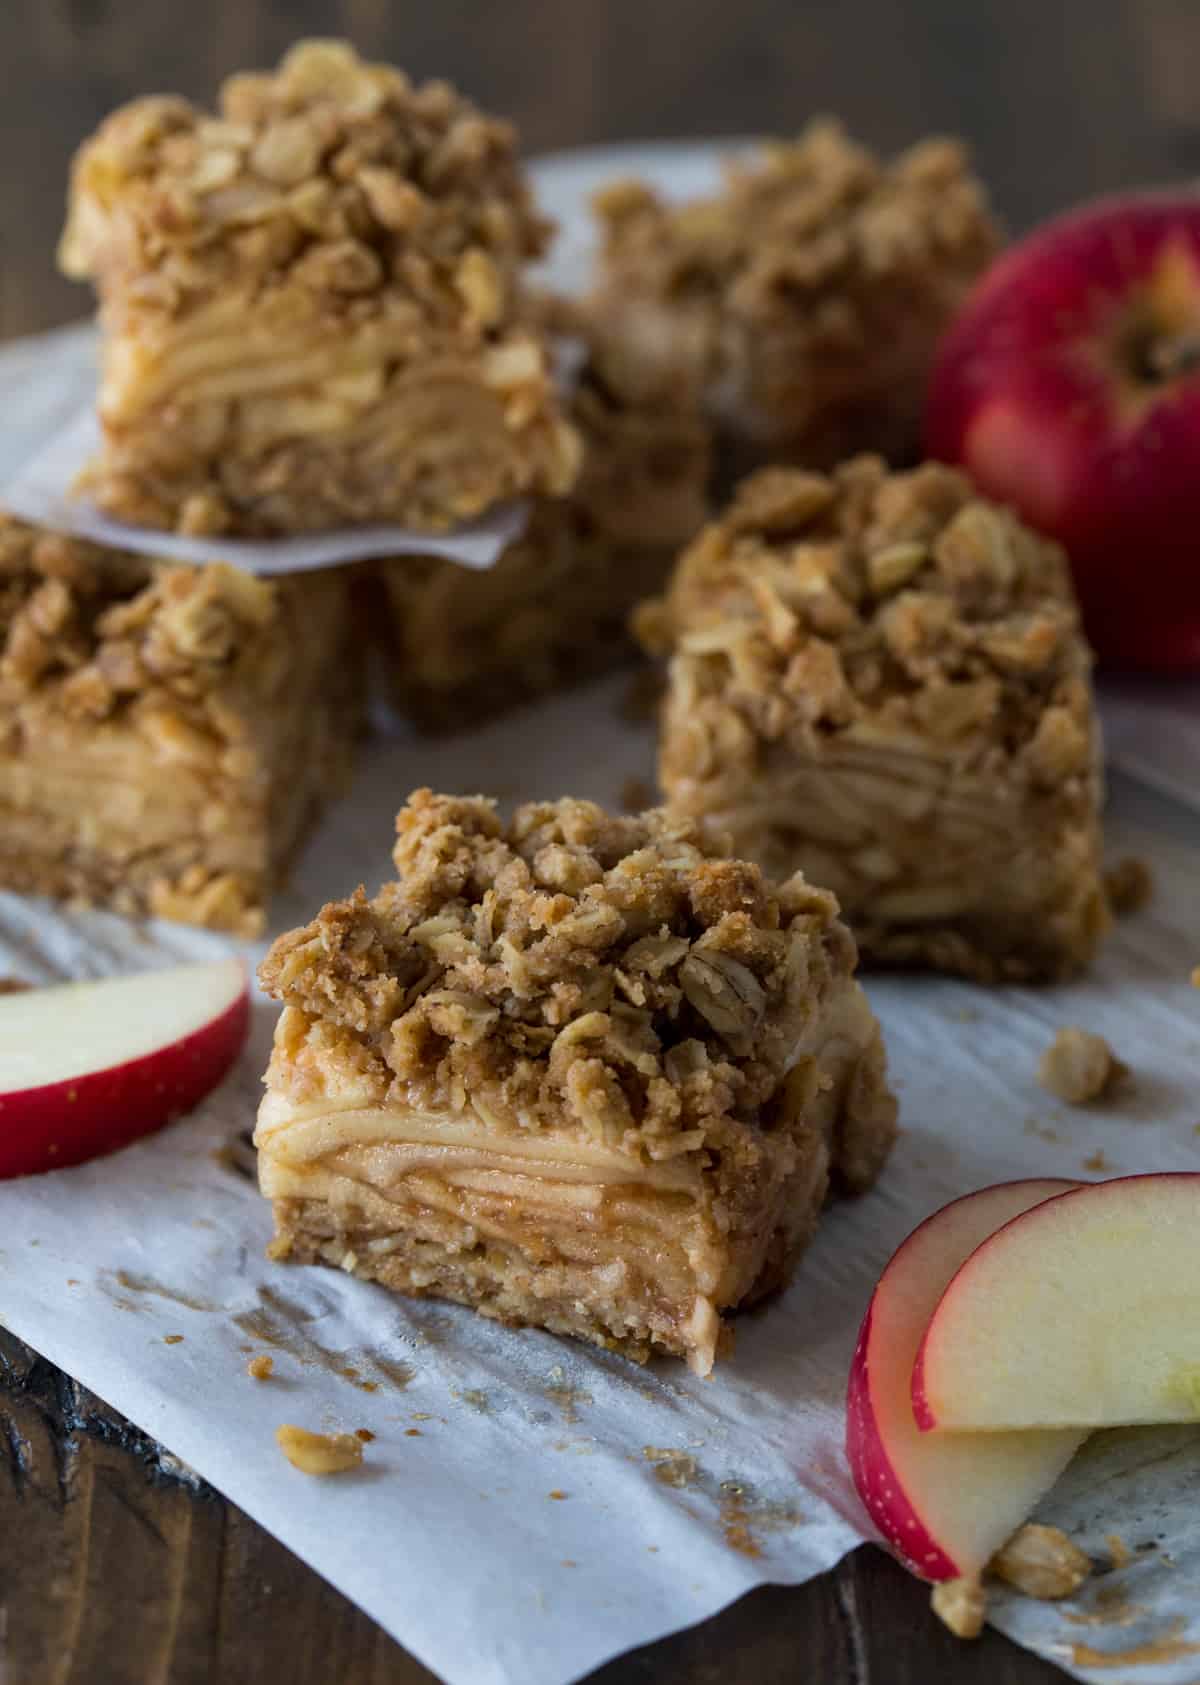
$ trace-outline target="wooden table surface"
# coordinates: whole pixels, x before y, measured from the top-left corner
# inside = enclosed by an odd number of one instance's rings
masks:
[[[218,0],[181,7],[166,0],[5,0],[0,9],[0,157],[0,338],[49,326],[87,310],[88,296],[55,274],[53,260],[70,153],[112,106],[138,92],[179,91],[204,100],[231,69],[269,62],[299,34],[340,34],[419,75],[444,74],[519,123],[528,151],[621,139],[795,130],[811,111],[834,110],[865,140],[889,150],[935,128],[967,135],[1006,222],[1016,230],[1084,195],[1187,176],[1200,168],[1200,3],[1196,0],[727,0],[446,0],[389,6],[388,0]],[[431,1677],[355,1608],[213,1490],[181,1476],[143,1434],[18,1341],[0,1331],[0,1685],[227,1685],[274,1679],[302,1685],[414,1685]],[[768,1685],[799,1681],[833,1685],[1037,1685],[1063,1676],[990,1632],[974,1646],[956,1643],[929,1618],[926,1593],[877,1550],[865,1549],[803,1589],[762,1589],[704,1625],[613,1662],[593,1677],[607,1685]]]

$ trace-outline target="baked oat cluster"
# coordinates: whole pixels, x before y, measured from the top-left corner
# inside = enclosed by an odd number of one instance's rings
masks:
[[[616,818],[581,800],[526,805],[504,826],[491,802],[417,792],[397,819],[396,878],[369,901],[362,890],[276,942],[259,972],[264,988],[283,1003],[257,1135],[264,1190],[274,1198],[282,1255],[328,1261],[402,1290],[460,1298],[506,1320],[536,1322],[644,1356],[658,1346],[712,1365],[723,1311],[788,1279],[829,1186],[857,1192],[872,1183],[889,1152],[896,1124],[878,1028],[853,977],[856,953],[831,896],[796,877],[776,886],[757,867],[722,856],[701,828],[658,811]],[[525,1216],[488,1200],[509,1192],[514,1168],[525,1178]],[[589,1240],[580,1248],[580,1211],[587,1206]]]
[[[727,511],[686,550],[665,596],[642,606],[637,625],[647,649],[672,656],[662,727],[660,778],[673,808],[729,829],[735,849],[779,876],[797,868],[834,891],[869,960],[920,962],[984,979],[1067,976],[1087,963],[1108,921],[1100,867],[1100,748],[1092,710],[1089,663],[1063,553],[975,494],[963,474],[934,464],[892,475],[878,458],[863,456],[824,476],[788,469],[764,470],[744,483]]]
[[[605,241],[591,311],[622,384],[702,395],[735,461],[747,468],[768,459],[825,467],[864,447],[901,459],[914,453],[926,378],[936,340],[999,243],[985,195],[959,143],[930,138],[886,165],[850,139],[836,121],[816,121],[793,143],[775,143],[729,166],[723,191],[687,203],[671,205],[638,180],[615,183],[596,198]]]
[[[585,801],[526,804],[505,827],[491,802],[416,791],[397,819],[396,879],[369,901],[364,892],[326,907],[311,925],[278,938],[260,970],[261,982],[286,1008],[272,1068],[298,1101],[312,1097],[330,1057],[353,1067],[356,1086],[382,1105],[402,1097],[435,1112],[455,1108],[468,1094],[496,1130],[565,1128],[632,1155],[654,1159],[732,1144],[743,1122],[755,1123],[793,1068],[797,1027],[818,1018],[824,1001],[854,969],[856,955],[832,896],[796,877],[771,885],[756,866],[719,856],[699,827],[661,812],[616,817]],[[870,1185],[891,1142],[892,1103],[885,1094],[881,1056],[852,1093],[833,1148],[833,1169],[851,1189]]]
[[[85,487],[101,508],[123,520],[193,533],[289,533],[376,519],[438,529],[473,516],[500,499],[528,491],[563,492],[578,470],[578,442],[559,410],[543,341],[521,324],[521,269],[550,235],[517,168],[513,128],[481,113],[443,82],[414,86],[401,71],[362,62],[345,43],[310,41],[293,48],[275,73],[234,75],[222,89],[219,117],[172,96],[139,99],[112,114],[77,156],[60,259],[67,274],[95,281],[105,341],[100,410],[106,443]]]
[[[253,935],[263,928],[266,895],[319,809],[337,791],[346,774],[361,715],[361,665],[352,659],[351,591],[346,574],[316,572],[270,584],[226,565],[197,568],[170,564],[49,532],[0,514],[0,884],[8,888],[105,902],[124,912],[149,912]]]

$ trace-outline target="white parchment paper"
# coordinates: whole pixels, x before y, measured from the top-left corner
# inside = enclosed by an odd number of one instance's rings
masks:
[[[1055,990],[983,990],[937,978],[870,978],[868,990],[883,1021],[902,1109],[903,1136],[877,1191],[831,1210],[790,1292],[740,1324],[736,1355],[707,1383],[666,1362],[645,1369],[535,1331],[509,1332],[453,1307],[406,1303],[334,1271],[268,1265],[269,1214],[227,1149],[252,1123],[274,1010],[260,1002],[250,1049],[221,1090],[185,1122],[95,1165],[0,1185],[0,1320],[165,1443],[345,1592],[451,1685],[563,1685],[621,1650],[702,1619],[759,1582],[803,1582],[872,1533],[850,1486],[841,1449],[844,1385],[855,1333],[874,1281],[893,1248],[920,1219],[954,1195],[1011,1175],[1092,1175],[1200,1167],[1200,994],[1188,982],[1200,954],[1200,829],[1193,811],[1118,776],[1109,818],[1110,852],[1142,854],[1157,874],[1153,905],[1119,927],[1087,981]],[[1046,1516],[1073,1530],[1105,1570],[1066,1606],[997,1595],[991,1618],[1010,1635],[1086,1680],[1181,1685],[1200,1674],[1200,1434],[1170,1429],[1095,1439],[1046,1506]],[[522,799],[578,793],[615,805],[627,777],[651,775],[650,731],[619,719],[620,679],[522,712],[468,737],[430,743],[397,733],[369,750],[350,798],[328,817],[275,911],[275,929],[305,920],[324,899],[387,877],[392,814],[417,784]],[[0,895],[0,971],[37,981],[121,972],[230,950],[222,937]],[[1033,1082],[1035,1061],[1057,1027],[1071,1022],[1103,1032],[1135,1072],[1130,1086],[1101,1107],[1073,1110],[1054,1103]],[[315,1483],[287,1466],[273,1440],[282,1422],[374,1432],[361,1473]],[[618,160],[560,160],[545,192],[560,215],[594,179],[644,166],[626,149]],[[22,347],[0,354],[0,399],[21,392],[4,417],[53,407]],[[1122,764],[1137,767],[1154,751],[1162,723],[1125,696]],[[1175,755],[1177,794],[1200,793],[1200,762]],[[275,1356],[275,1377],[256,1383],[244,1370],[251,1352]],[[689,190],[712,166],[711,150],[685,153]],[[645,163],[679,181],[661,147]],[[1194,694],[1178,694],[1185,716],[1200,717]]]
[[[735,1358],[704,1383],[667,1361],[645,1369],[537,1332],[509,1332],[452,1307],[407,1304],[334,1271],[267,1264],[268,1211],[222,1149],[252,1122],[274,1011],[257,1008],[253,1044],[234,1075],[194,1116],[160,1136],[96,1164],[0,1186],[0,1319],[160,1439],[323,1573],[452,1685],[562,1685],[622,1649],[700,1619],[761,1581],[801,1582],[872,1533],[852,1491],[841,1452],[843,1390],[856,1327],[885,1258],[920,1218],[955,1194],[1017,1174],[1099,1175],[1199,1165],[1200,995],[1188,982],[1200,950],[1200,841],[1191,815],[1119,779],[1110,818],[1111,846],[1152,859],[1159,887],[1151,907],[1120,926],[1088,981],[1055,990],[984,990],[935,978],[872,978],[901,1100],[903,1136],[878,1190],[830,1211],[791,1291],[740,1325]],[[387,876],[392,814],[410,788],[423,782],[515,800],[575,791],[615,804],[626,776],[649,774],[650,733],[618,718],[623,679],[521,713],[468,738],[430,743],[398,734],[369,751],[350,799],[325,824],[277,911],[278,928],[305,918],[326,897]],[[1200,1435],[1182,1434],[1163,1463],[1159,1435],[1120,1436],[1114,1457],[1094,1463],[1080,1493],[1052,1500],[1046,1513],[1077,1528],[1103,1563],[1118,1533],[1133,1557],[1064,1607],[998,1600],[995,1621],[1042,1653],[1069,1664],[1075,1642],[1116,1651],[1191,1622],[1200,1565]],[[0,971],[36,980],[122,971],[228,949],[220,937],[0,896]],[[1034,1083],[1035,1060],[1059,1024],[1100,1029],[1136,1071],[1129,1090],[1101,1108],[1073,1110],[1054,1104]],[[285,1464],[272,1437],[282,1422],[374,1432],[361,1474],[314,1483]],[[1155,1671],[1103,1668],[1098,1679],[1192,1680],[1195,1660]],[[259,1384],[244,1372],[250,1351],[274,1354],[276,1378]],[[1115,1610],[1124,1624],[1071,1622]],[[1200,1619],[1173,1638],[1200,1643]]]
[[[526,528],[529,507],[523,499],[507,503],[446,534],[430,534],[392,525],[357,526],[310,535],[262,540],[188,537],[112,521],[73,489],[78,475],[100,449],[100,432],[94,409],[97,343],[95,331],[88,323],[23,341],[0,350],[0,393],[14,401],[6,410],[0,445],[0,505],[22,518],[101,543],[188,563],[227,561],[263,576],[291,573],[383,556],[435,555],[476,570],[489,569]]]

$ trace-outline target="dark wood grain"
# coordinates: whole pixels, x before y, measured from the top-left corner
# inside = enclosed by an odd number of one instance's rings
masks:
[[[114,104],[142,91],[178,91],[206,101],[229,70],[272,61],[298,34],[349,34],[363,51],[402,63],[418,76],[444,74],[519,123],[528,152],[638,137],[789,132],[814,111],[835,110],[869,143],[891,150],[934,128],[964,133],[1009,225],[1018,229],[1084,195],[1200,172],[1200,7],[1195,0],[654,0],[437,0],[421,5],[357,0],[5,0],[0,7],[0,337],[35,330],[85,312],[90,300],[53,269],[66,175],[72,150]],[[280,1679],[291,1685],[416,1685],[431,1678],[363,1615],[212,1489],[172,1474],[155,1447],[107,1407],[11,1338],[0,1334],[0,1677],[6,1685],[204,1685]],[[604,1685],[765,1684],[909,1685],[952,1679],[966,1685],[1038,1685],[1062,1675],[990,1634],[976,1645],[960,1646],[930,1620],[925,1593],[878,1552],[866,1549],[806,1588],[761,1590],[706,1624],[610,1664],[594,1677]]]
[[[249,1685],[277,1679],[292,1685],[429,1685],[434,1678],[350,1603],[204,1482],[180,1474],[150,1439],[15,1338],[0,1330],[0,1678],[8,1685]],[[950,1679],[966,1685],[1049,1685],[1063,1676],[990,1632],[976,1644],[962,1645],[931,1621],[926,1593],[880,1552],[865,1548],[829,1575],[800,1588],[763,1588],[700,1626],[620,1658],[591,1676],[597,1685],[921,1685]]]

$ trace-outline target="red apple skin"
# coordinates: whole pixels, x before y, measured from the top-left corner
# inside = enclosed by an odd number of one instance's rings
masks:
[[[857,1341],[848,1383],[846,1449],[855,1488],[872,1518],[903,1565],[915,1575],[930,1582],[958,1578],[961,1570],[930,1534],[914,1508],[874,1426],[867,1358],[872,1326],[873,1305],[868,1307]]]
[[[982,1199],[1009,1196],[1008,1212],[1017,1213],[1080,1185],[1067,1179],[1045,1178],[999,1184],[951,1202],[925,1220],[901,1244],[880,1277],[860,1329],[848,1380],[846,1450],[855,1487],[869,1514],[902,1564],[918,1577],[933,1582],[956,1578],[973,1570],[974,1565],[958,1563],[931,1534],[888,1453],[872,1399],[872,1336],[875,1311],[888,1290],[890,1277],[936,1225]]]
[[[71,1166],[115,1150],[156,1131],[196,1106],[217,1084],[233,1064],[246,1041],[251,1020],[248,986],[221,1014],[187,1037],[126,1063],[61,1082],[0,1095],[0,1180]]]
[[[1200,193],[1174,192],[1104,200],[1053,220],[1010,249],[979,281],[939,349],[929,389],[925,442],[929,455],[965,467],[984,494],[1015,507],[1029,523],[1062,543],[1069,554],[1089,637],[1102,662],[1114,668],[1172,671],[1200,668],[1200,290]],[[1158,358],[1171,346],[1172,374],[1151,375],[1145,360],[1151,340]]]

